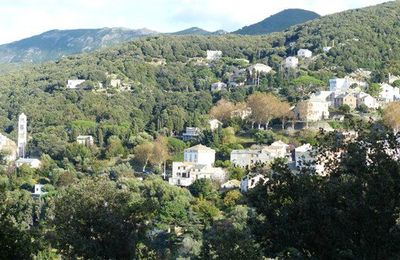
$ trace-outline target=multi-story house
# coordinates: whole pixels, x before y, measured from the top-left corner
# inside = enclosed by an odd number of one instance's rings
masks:
[[[225,179],[226,175],[225,171],[221,168],[213,167],[215,159],[215,150],[202,145],[198,145],[184,150],[184,162],[173,162],[172,169],[172,176],[169,180],[169,183],[173,185],[183,186],[185,187],[189,186],[198,179],[206,178],[218,181],[222,183]]]
[[[357,106],[357,97],[352,94],[348,93],[344,93],[346,94],[341,94],[335,97],[334,102],[334,106],[335,108],[339,108],[340,106],[347,105],[352,109],[355,109]]]
[[[288,147],[290,146],[281,141],[277,141],[268,146],[261,147],[257,149],[252,149],[234,150],[231,152],[230,159],[233,165],[244,168],[249,167],[257,163],[268,163],[272,161],[277,158],[288,158]]]

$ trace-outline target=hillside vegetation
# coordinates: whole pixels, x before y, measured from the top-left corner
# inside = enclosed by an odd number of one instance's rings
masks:
[[[287,9],[271,16],[258,23],[246,26],[234,32],[234,33],[244,35],[257,35],[266,34],[274,32],[278,32],[283,31],[292,26],[304,23],[306,22],[321,17],[317,13],[301,9]]]
[[[145,259],[265,259],[399,259],[400,163],[398,159],[399,134],[395,135],[391,126],[399,127],[398,102],[383,114],[384,121],[377,119],[355,117],[348,109],[342,121],[334,121],[337,128],[359,131],[351,142],[351,133],[283,129],[290,116],[280,113],[305,100],[315,91],[326,90],[329,79],[336,76],[342,77],[361,68],[372,72],[366,83],[381,83],[389,73],[400,75],[399,15],[400,2],[391,2],[378,6],[331,15],[291,28],[284,32],[260,36],[225,35],[217,36],[152,36],[87,54],[63,57],[57,61],[18,68],[6,66],[0,69],[0,133],[16,141],[18,114],[25,113],[28,119],[28,138],[27,157],[40,158],[42,164],[39,169],[5,164],[5,153],[0,152],[0,255],[6,259]],[[219,184],[206,179],[198,179],[187,189],[171,185],[160,177],[169,174],[172,161],[182,160],[184,149],[200,143],[216,150],[215,166],[224,168],[232,179],[237,181],[260,174],[266,180],[247,193],[236,190],[221,190]],[[286,158],[278,158],[268,165],[259,165],[246,169],[230,164],[231,150],[241,150],[254,144],[266,145],[279,140],[296,147],[305,143],[312,145],[318,154],[339,154],[340,161],[328,160],[325,174],[317,175],[314,167],[305,167],[294,173]],[[286,57],[296,54],[301,47],[314,51],[311,59],[300,58],[299,68],[288,69],[283,66]],[[185,141],[178,139],[186,127],[198,127],[204,130],[199,140]],[[269,65],[273,70],[263,75],[248,68],[254,63]],[[211,84],[218,82],[230,83],[233,77],[234,83],[219,91],[210,91]],[[207,123],[213,115],[224,124],[213,132]],[[92,135],[93,145],[77,144],[78,135]],[[246,112],[246,103],[252,110],[250,119],[231,115],[234,111]],[[207,50],[221,50],[221,59],[207,60]],[[77,89],[67,89],[68,79],[84,79]],[[46,194],[32,196],[33,186],[41,183]],[[263,123],[268,130],[255,129]],[[323,47],[331,45],[331,50],[324,52]]]

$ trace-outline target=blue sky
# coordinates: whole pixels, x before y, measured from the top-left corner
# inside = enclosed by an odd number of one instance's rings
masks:
[[[322,0],[198,0],[5,0],[0,2],[0,44],[17,40],[41,33],[47,30],[58,29],[93,28],[110,27],[147,28],[161,32],[169,32],[181,30],[189,27],[196,26],[212,31],[220,29],[231,31],[259,21],[275,13],[287,8],[301,8],[314,11],[322,15],[330,14],[348,9],[378,4],[387,1],[375,0],[335,0],[329,2]]]

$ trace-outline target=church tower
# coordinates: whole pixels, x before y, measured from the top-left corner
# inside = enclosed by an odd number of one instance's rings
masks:
[[[19,115],[18,126],[18,157],[23,158],[25,158],[26,149],[27,141],[27,118],[25,114],[23,113]]]

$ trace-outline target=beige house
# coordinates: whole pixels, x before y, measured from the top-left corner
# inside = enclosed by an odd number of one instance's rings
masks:
[[[329,109],[331,102],[327,101],[324,99],[316,98],[312,98],[312,99],[305,101],[302,103],[297,104],[295,108],[294,107],[294,112],[297,118],[301,120],[312,122],[320,121],[321,120],[328,119],[329,117]]]
[[[334,102],[334,107],[337,108],[338,108],[343,105],[348,105],[351,109],[355,109],[357,106],[357,97],[352,94],[348,93],[344,94],[342,94],[335,97]]]

